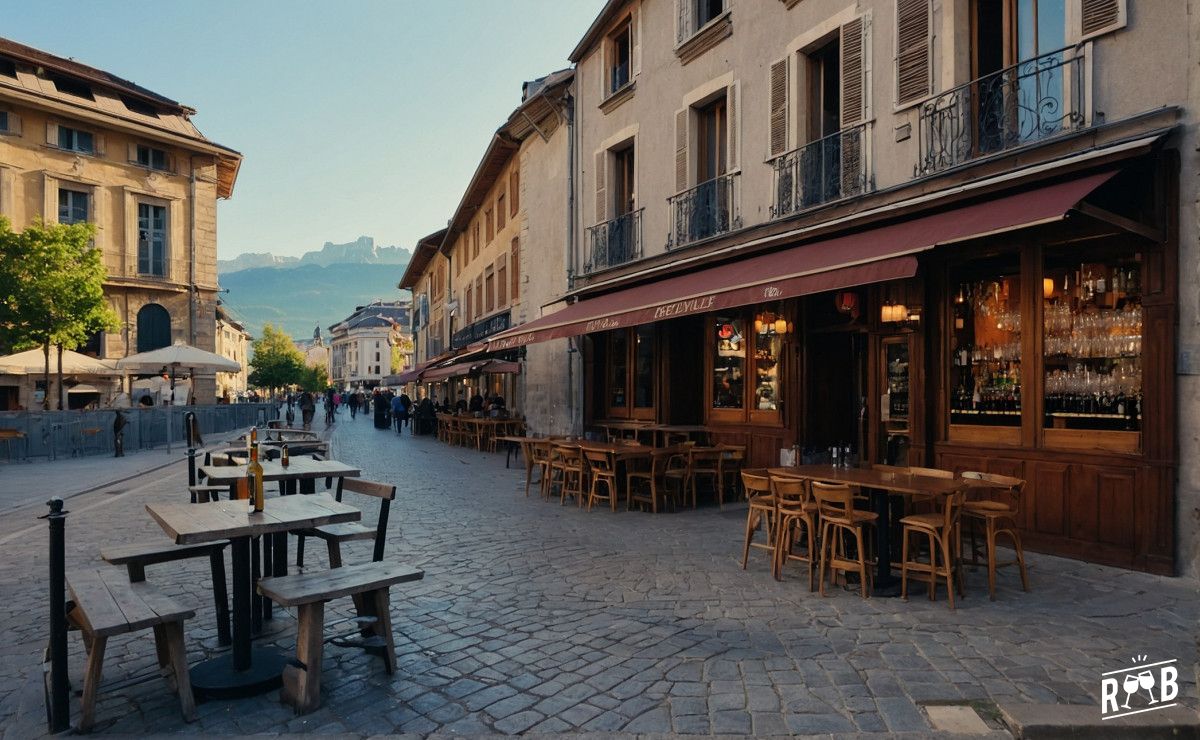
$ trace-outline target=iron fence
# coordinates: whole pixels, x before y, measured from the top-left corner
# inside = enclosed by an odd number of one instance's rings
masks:
[[[668,249],[673,248],[721,234],[740,227],[740,216],[737,209],[737,173],[729,173],[701,183],[668,199],[671,216],[671,230],[668,236]]]
[[[638,209],[588,228],[589,260],[584,267],[585,274],[630,262],[639,259],[642,254],[642,213],[644,209]]]

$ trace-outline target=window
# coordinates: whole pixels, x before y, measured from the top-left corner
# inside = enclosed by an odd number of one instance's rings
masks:
[[[634,408],[653,408],[655,404],[655,337],[653,324],[647,324],[636,327],[633,331],[634,341],[633,389],[634,393],[633,402]]]
[[[16,65],[11,59],[0,57],[0,75],[5,76],[16,79]]]
[[[492,211],[490,208],[484,210],[484,220],[486,232],[486,243],[490,244],[494,238],[495,234],[493,217],[492,216]]]
[[[725,11],[725,0],[677,0],[677,41],[681,44],[696,34],[699,30],[718,17]]]
[[[64,126],[58,126],[58,147],[65,150],[91,154],[95,153],[95,145],[93,133]]]
[[[656,370],[656,329],[652,323],[633,328],[617,330],[609,333],[607,342],[606,383],[607,415],[612,418],[654,419],[655,415],[656,386],[655,382]]]
[[[515,218],[519,211],[519,202],[520,184],[519,169],[513,169],[509,177],[510,211],[510,216]]]
[[[157,170],[169,170],[169,161],[167,153],[163,150],[144,145],[137,145],[136,150],[136,163],[142,166]]]
[[[9,116],[8,112],[4,111],[0,111],[0,132],[6,132],[10,131]]]
[[[123,96],[122,101],[128,110],[146,116],[154,118],[158,118],[158,110],[151,105],[143,101],[129,97]]]
[[[608,39],[608,80],[607,93],[611,94],[621,89],[630,82],[632,75],[632,19],[627,19],[622,24]]]
[[[627,214],[635,210],[634,199],[634,148],[632,143],[627,147],[614,153],[613,162],[612,184],[614,192],[615,217],[619,217]]]
[[[465,290],[464,311],[463,315],[464,317],[464,323],[468,323],[473,320],[472,301],[472,290],[470,285],[468,285]]]
[[[511,272],[511,301],[516,302],[519,297],[520,269],[520,253],[519,238],[514,237],[511,244],[509,261]]]
[[[483,277],[482,275],[478,275],[475,280],[475,290],[476,302],[475,309],[476,309],[475,316],[477,318],[483,314],[484,310],[484,300]]]
[[[480,249],[480,226],[478,222],[476,222],[473,227],[472,236],[472,259],[478,258]]]
[[[504,228],[506,221],[506,214],[507,216],[505,201],[506,199],[505,194],[501,193],[497,198],[496,213],[496,230],[498,232]]]
[[[145,203],[138,203],[138,274],[162,277],[166,277],[167,228],[166,207]]]
[[[168,311],[159,304],[152,303],[144,305],[137,313],[137,335],[136,339],[137,353],[150,351],[171,345],[171,320]]]
[[[507,294],[508,290],[507,271],[507,266],[505,257],[501,256],[497,262],[496,272],[497,288],[497,306],[502,307],[507,306]]]
[[[841,113],[841,73],[839,61],[840,44],[839,39],[835,38],[824,46],[808,54],[809,81],[807,107],[808,114],[806,140],[811,142],[835,133],[840,129]]]
[[[493,268],[489,266],[486,270],[485,283],[486,311],[490,313],[495,309],[495,294],[494,273]]]
[[[957,286],[950,305],[953,328],[949,379],[951,438],[955,436],[955,425],[967,425],[1017,428],[1021,421],[1021,368],[1022,362],[1021,323],[1021,287],[1019,257],[1016,253],[976,259],[951,271],[952,285]]]
[[[704,107],[697,110],[699,155],[698,160],[698,182],[706,182],[725,174],[727,162],[727,129],[728,123],[726,98],[723,96]]]
[[[607,395],[610,415],[615,416],[627,416],[628,352],[628,332],[623,330],[618,330],[610,333],[608,350],[609,356],[609,371]]]
[[[742,318],[733,316],[719,316],[714,319],[713,329],[716,340],[714,346],[712,406],[717,409],[742,409],[744,405],[744,392],[746,361],[746,342]]]
[[[58,221],[63,224],[71,224],[89,221],[89,192],[71,190],[59,188]]]
[[[90,86],[80,80],[56,75],[50,77],[58,92],[89,100],[94,100]]]
[[[699,29],[711,21],[724,12],[724,8],[725,0],[695,0],[697,7],[696,29]]]
[[[781,420],[781,366],[785,338],[794,328],[786,319],[780,303],[757,306],[753,312],[734,312],[711,319],[711,405],[713,419],[730,422],[747,421],[777,423]]]
[[[378,362],[380,361],[380,352],[377,351],[373,354],[375,354],[375,361]]]

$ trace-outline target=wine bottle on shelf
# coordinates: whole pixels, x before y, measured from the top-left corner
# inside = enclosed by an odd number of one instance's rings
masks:
[[[251,447],[250,454],[250,462],[247,469],[248,476],[251,480],[251,493],[254,512],[263,512],[265,503],[263,479],[264,473],[263,469],[259,461],[259,449],[256,443]]]

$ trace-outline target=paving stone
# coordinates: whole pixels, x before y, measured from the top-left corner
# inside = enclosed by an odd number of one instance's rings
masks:
[[[749,734],[752,730],[752,721],[750,713],[743,711],[732,710],[728,711],[715,711],[710,713],[713,731],[718,734]]]

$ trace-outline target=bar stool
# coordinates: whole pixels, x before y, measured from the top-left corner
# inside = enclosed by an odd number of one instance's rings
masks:
[[[973,490],[981,489],[997,491],[1008,500],[1000,501],[989,499],[972,499],[964,502],[962,513],[967,522],[971,537],[971,549],[972,565],[978,565],[978,551],[976,543],[976,523],[984,522],[990,600],[995,600],[996,568],[1015,564],[1019,565],[1023,591],[1030,591],[1021,542],[1016,523],[1021,497],[1026,481],[1013,477],[979,472],[964,472],[961,477],[972,482],[967,485]],[[1001,534],[1007,535],[1013,543],[1016,559],[1012,561],[996,562],[996,539]]]
[[[742,569],[746,570],[749,552],[752,547],[772,552],[771,568],[774,574],[774,558],[776,530],[776,500],[772,493],[771,481],[765,469],[743,470],[741,476],[749,504],[745,529]],[[753,541],[755,531],[759,529],[760,524],[765,518],[767,539],[765,543]]]
[[[560,494],[560,505],[564,505],[567,495],[575,498],[577,505],[581,507],[583,503],[583,497],[585,466],[580,448],[573,444],[556,444],[553,448],[553,453],[551,459],[552,472],[557,470]]]
[[[781,581],[783,569],[788,562],[800,561],[807,563],[810,591],[815,590],[815,557],[817,551],[815,545],[815,522],[817,515],[817,505],[812,500],[808,480],[771,475],[770,480],[776,504],[777,515],[774,560],[774,578]],[[796,541],[802,534],[805,540],[805,549],[800,555],[794,551]]]
[[[959,531],[959,520],[962,510],[963,493],[961,489],[953,493],[942,497],[941,511],[909,515],[901,519],[902,534],[901,595],[907,601],[908,571],[920,572],[928,582],[928,594],[931,601],[936,600],[936,590],[939,578],[945,577],[949,607],[955,610],[954,591],[957,586],[959,594],[963,594],[961,569],[958,564],[958,553],[950,547]],[[909,543],[914,535],[927,538],[929,549],[929,563],[909,557]]]
[[[590,483],[587,501],[587,509],[589,513],[596,501],[607,501],[615,514],[617,510],[616,464],[613,453],[601,450],[584,449],[583,453],[587,466],[590,478]],[[600,495],[599,490],[602,485],[607,492],[607,495]]]
[[[832,572],[857,572],[859,576],[863,598],[869,598],[871,574],[864,546],[868,538],[864,537],[864,530],[867,525],[874,525],[878,517],[876,513],[853,509],[854,491],[850,486],[843,484],[827,484],[813,481],[810,485],[813,498],[818,508],[821,526],[820,543],[819,590],[821,595],[825,596],[826,566]],[[856,559],[850,559],[846,552],[844,535],[854,536]]]

